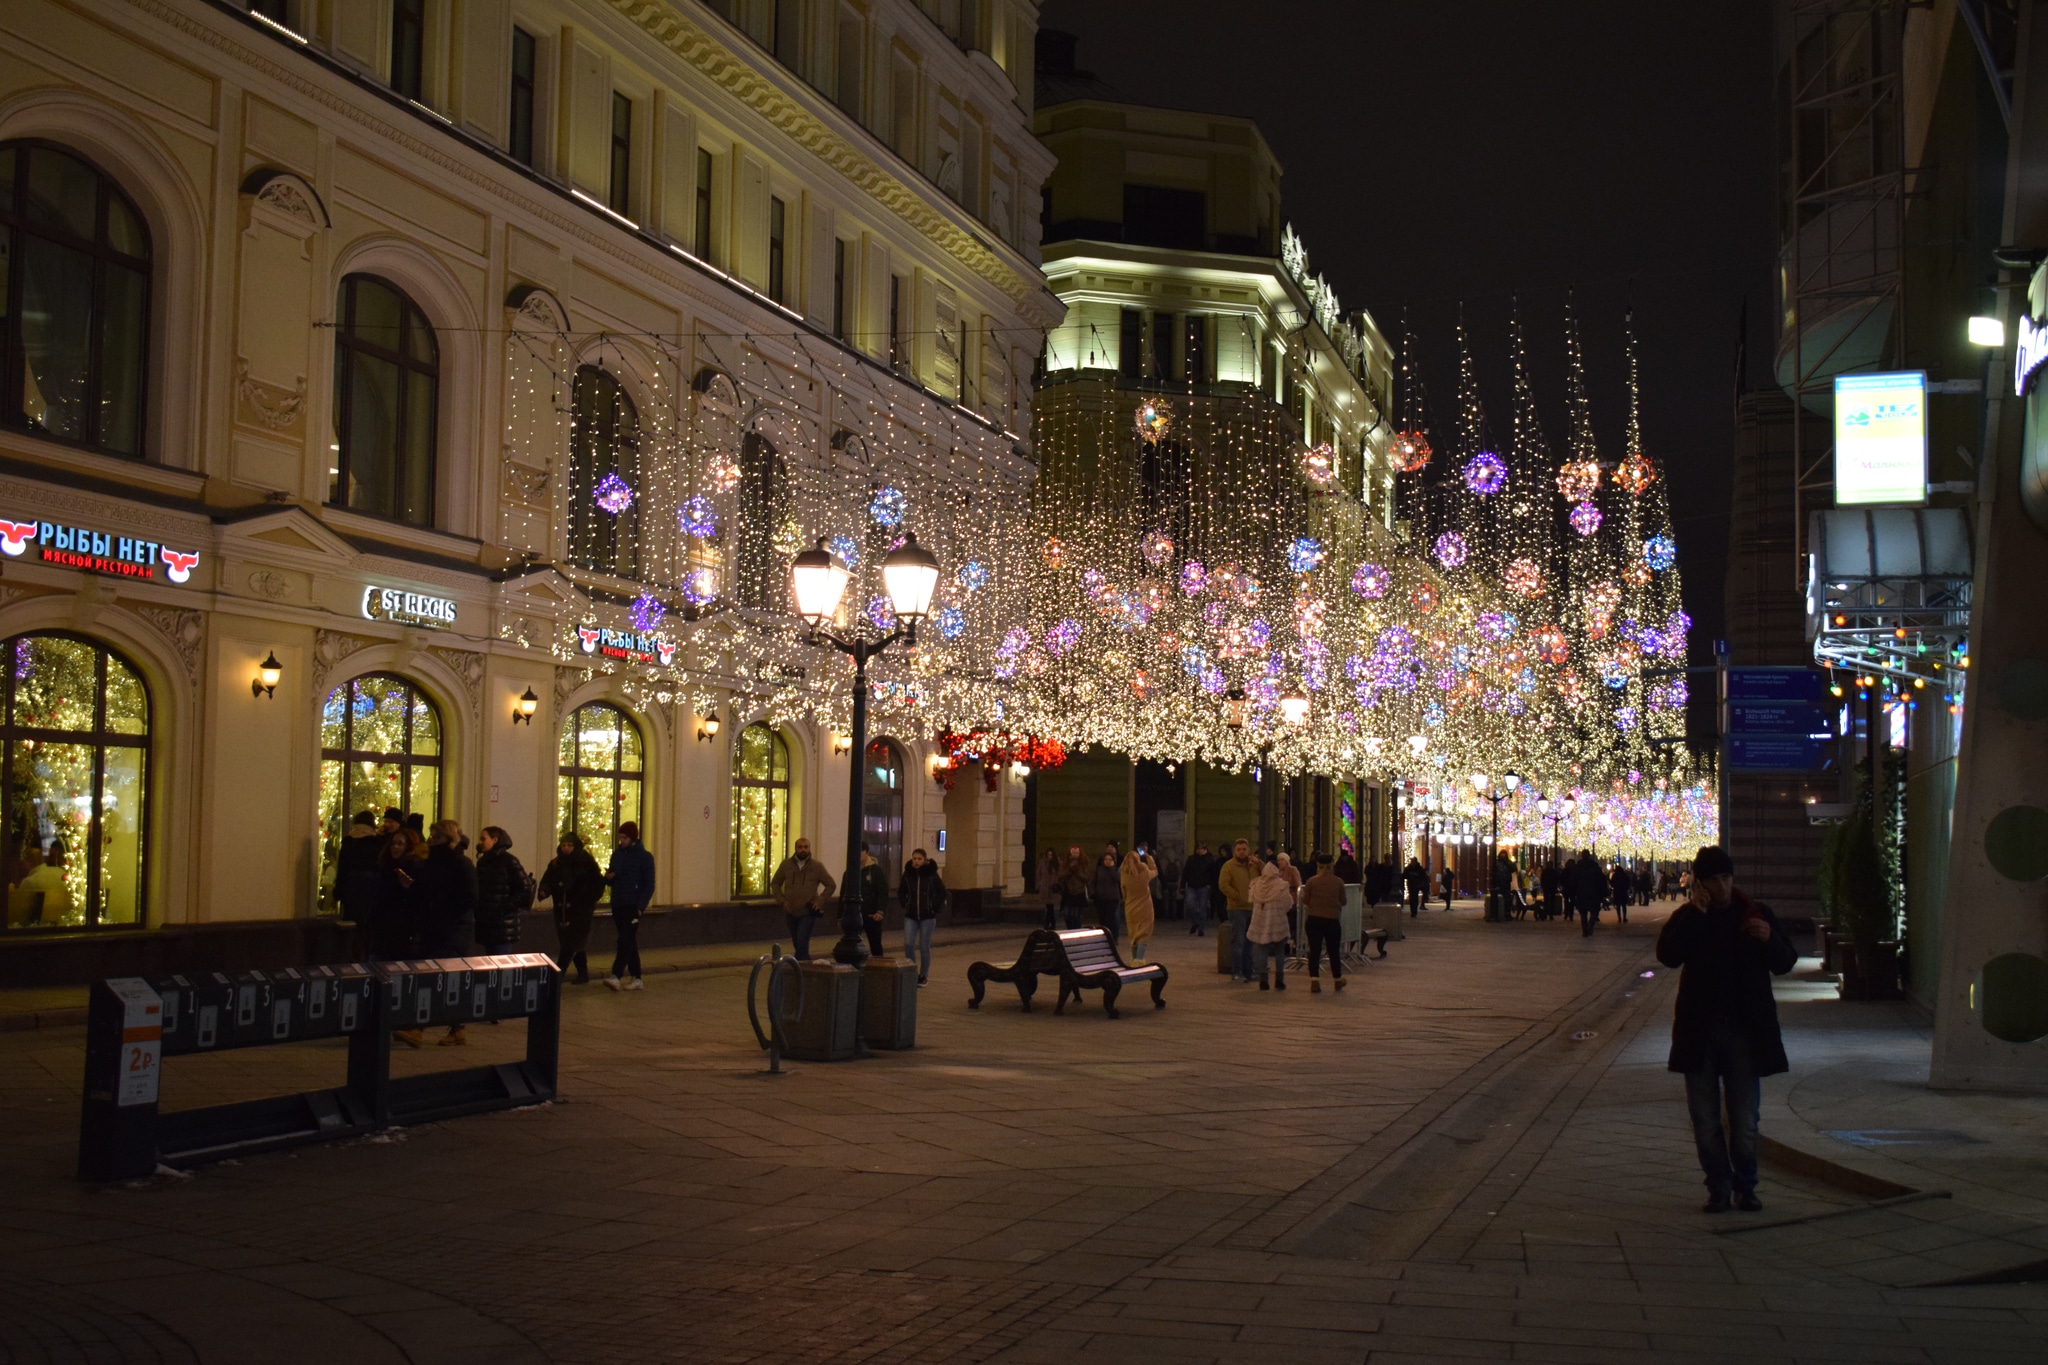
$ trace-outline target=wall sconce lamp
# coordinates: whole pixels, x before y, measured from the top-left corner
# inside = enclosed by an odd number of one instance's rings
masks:
[[[700,742],[710,742],[715,740],[719,732],[721,725],[720,719],[715,712],[701,719],[696,736]]]
[[[529,685],[522,695],[516,699],[512,717],[513,724],[525,723],[530,725],[537,710],[539,699]]]
[[[842,732],[833,732],[831,739],[832,751],[835,757],[849,753],[852,746],[852,739],[850,735]]]
[[[274,650],[267,652],[266,657],[259,666],[256,678],[252,680],[252,697],[274,698],[274,690],[282,677],[282,665],[275,657]]]

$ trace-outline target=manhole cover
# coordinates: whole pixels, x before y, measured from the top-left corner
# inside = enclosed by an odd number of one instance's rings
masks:
[[[1568,1037],[1573,1041],[1584,1041],[1592,1039],[1598,1036],[1598,1030],[1588,1029],[1573,1031]]]
[[[1860,1130],[1824,1130],[1824,1135],[1858,1146],[1874,1148],[1901,1145],[1966,1144],[1979,1143],[1982,1139],[1963,1133],[1945,1130],[1907,1129],[1864,1129]]]

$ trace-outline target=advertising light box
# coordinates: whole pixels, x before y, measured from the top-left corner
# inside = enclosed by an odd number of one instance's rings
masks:
[[[1835,380],[1835,486],[1837,506],[1920,505],[1925,503],[1927,459],[1925,372],[1839,375]]]

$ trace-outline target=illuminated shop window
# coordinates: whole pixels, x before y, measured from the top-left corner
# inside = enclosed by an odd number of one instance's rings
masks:
[[[334,911],[332,890],[339,849],[355,813],[366,809],[380,820],[387,809],[396,808],[406,817],[418,812],[427,828],[440,818],[443,741],[437,709],[415,683],[391,674],[369,674],[351,680],[328,693],[322,711],[322,756],[320,782],[322,849],[320,881],[322,909]]]
[[[766,897],[774,870],[790,852],[791,779],[789,749],[782,736],[765,726],[753,724],[741,732],[734,750],[733,779],[733,895],[738,898]]]
[[[11,930],[142,925],[144,905],[150,698],[136,669],[92,640],[55,633],[16,636],[0,646],[4,654],[4,775],[0,775],[0,802],[6,813],[7,926]]]
[[[643,824],[643,740],[636,726],[622,710],[603,702],[591,702],[576,709],[562,728],[558,749],[558,833],[575,833],[603,867],[608,861],[608,851],[616,845],[617,826],[626,821]]]

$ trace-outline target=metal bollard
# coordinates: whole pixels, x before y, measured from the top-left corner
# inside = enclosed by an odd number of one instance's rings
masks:
[[[750,1023],[761,1047],[769,1053],[769,1075],[784,1075],[781,1064],[784,1047],[782,1031],[783,968],[787,964],[793,971],[796,958],[782,958],[779,944],[772,944],[770,954],[758,959],[750,976],[747,1003]],[[767,1031],[762,1030],[757,1003],[757,988],[763,967],[769,970],[767,993],[769,1024]]]

